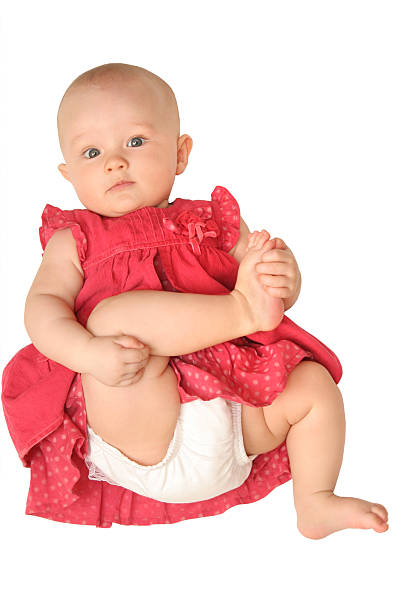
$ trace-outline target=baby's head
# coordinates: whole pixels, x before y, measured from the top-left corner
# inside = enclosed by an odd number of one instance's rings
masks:
[[[79,199],[86,208],[101,215],[115,217],[123,215],[145,206],[166,207],[176,175],[181,174],[186,168],[193,141],[187,134],[180,136],[180,124],[177,103],[172,89],[158,76],[140,67],[121,63],[113,63],[96,67],[82,74],[73,81],[64,94],[58,110],[57,122],[60,147],[66,163],[60,164],[58,168],[64,177],[72,183]],[[110,189],[120,181],[128,181],[133,183],[121,188]]]

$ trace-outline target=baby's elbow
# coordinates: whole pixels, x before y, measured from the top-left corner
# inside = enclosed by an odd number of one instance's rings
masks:
[[[30,335],[29,336],[31,340],[31,335],[30,331],[32,319],[32,301],[30,297],[31,296],[27,296],[25,303],[24,312],[24,325],[28,335]]]

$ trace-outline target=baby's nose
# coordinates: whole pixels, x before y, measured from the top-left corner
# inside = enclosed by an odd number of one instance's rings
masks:
[[[112,163],[107,165],[107,170],[110,172],[115,169],[120,169],[124,168],[125,164],[122,162],[123,163],[118,163],[116,164]]]
[[[128,165],[126,161],[122,158],[117,157],[119,158],[112,158],[106,162],[106,170],[109,172],[116,169],[122,169],[126,167]]]

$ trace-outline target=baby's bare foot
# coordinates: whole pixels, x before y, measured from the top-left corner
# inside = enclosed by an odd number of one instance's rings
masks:
[[[244,296],[249,307],[251,316],[254,323],[254,331],[265,331],[272,330],[278,326],[282,319],[284,312],[283,300],[280,298],[272,297],[265,289],[259,280],[255,268],[256,264],[260,262],[264,253],[272,248],[272,241],[270,241],[270,235],[265,229],[260,232],[254,232],[249,234],[247,251],[240,263],[235,287],[232,293],[240,297]]]
[[[383,505],[352,497],[340,497],[329,491],[321,491],[308,496],[302,504],[298,504],[297,509],[298,520],[297,525],[300,532],[306,537],[313,539],[321,539],[336,531],[348,528],[373,529],[378,533],[388,531],[388,513]]]

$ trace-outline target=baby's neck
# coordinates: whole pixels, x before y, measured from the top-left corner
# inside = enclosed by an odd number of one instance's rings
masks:
[[[169,205],[169,203],[167,199],[165,200],[164,200],[159,204],[154,206],[157,208],[167,208]]]

